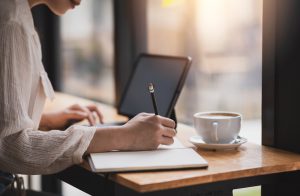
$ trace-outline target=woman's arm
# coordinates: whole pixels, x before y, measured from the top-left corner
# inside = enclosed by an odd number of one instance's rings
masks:
[[[28,105],[31,103],[33,87],[32,82],[40,79],[36,71],[39,67],[35,64],[33,60],[35,56],[33,44],[33,36],[22,26],[18,22],[10,21],[4,24],[0,22],[0,161],[0,170],[14,173],[37,174],[46,174],[58,172],[71,165],[80,163],[82,160],[82,156],[88,147],[94,135],[96,128],[92,127],[73,126],[64,131],[53,130],[48,132],[40,131],[35,129],[36,125],[30,115],[32,111]],[[42,92],[42,88],[38,88]]]

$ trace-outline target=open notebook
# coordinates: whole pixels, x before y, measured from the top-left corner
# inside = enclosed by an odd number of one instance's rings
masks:
[[[121,172],[128,171],[151,170],[171,169],[188,168],[194,168],[207,167],[208,165],[207,161],[203,158],[191,148],[187,148],[182,145],[176,137],[173,145],[167,146],[163,145],[159,146],[158,150],[148,151],[135,151],[123,152],[117,151],[101,153],[91,153],[88,159],[91,167],[94,172]]]

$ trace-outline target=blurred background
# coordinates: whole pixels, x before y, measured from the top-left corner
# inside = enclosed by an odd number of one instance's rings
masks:
[[[170,55],[191,56],[193,63],[181,95],[176,106],[176,111],[180,121],[191,124],[193,113],[201,111],[214,110],[219,110],[240,112],[246,120],[261,119],[261,82],[262,26],[262,0],[256,0],[148,0],[146,5],[147,13],[146,17],[147,23],[147,49],[149,53]],[[113,0],[90,0],[84,2],[74,11],[68,13],[61,18],[62,59],[63,71],[62,90],[66,92],[112,104],[115,102],[114,78],[114,49]]]

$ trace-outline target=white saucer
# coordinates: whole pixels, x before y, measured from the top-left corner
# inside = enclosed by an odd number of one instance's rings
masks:
[[[211,150],[223,150],[236,149],[241,145],[247,142],[247,139],[239,136],[239,137],[235,142],[227,144],[208,144],[204,142],[203,141],[200,137],[200,136],[195,135],[197,136],[194,136],[190,137],[189,141],[197,147],[202,149]]]

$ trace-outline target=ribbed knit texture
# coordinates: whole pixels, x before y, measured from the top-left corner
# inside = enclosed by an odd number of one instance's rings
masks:
[[[82,161],[82,157],[88,146],[95,132],[95,127],[73,126],[64,131],[57,130],[43,131],[38,130],[40,120],[46,98],[54,99],[54,92],[50,82],[42,64],[41,57],[41,48],[38,36],[34,29],[32,16],[30,10],[27,0],[0,0],[0,170],[13,173],[32,174],[49,174],[58,172],[74,164],[78,164]]]

